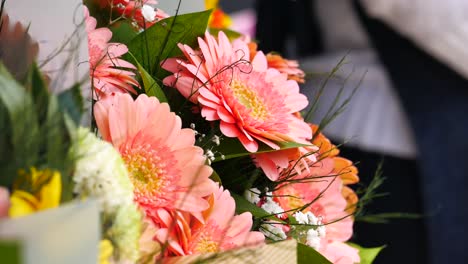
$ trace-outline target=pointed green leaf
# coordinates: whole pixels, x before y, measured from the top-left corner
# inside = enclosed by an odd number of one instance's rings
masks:
[[[168,102],[168,101],[162,89],[161,88],[149,73],[137,62],[136,62],[138,70],[140,74],[142,79],[145,92],[148,96],[153,96],[157,97],[160,102]]]
[[[178,56],[182,54],[177,45],[179,42],[193,47],[197,45],[197,37],[201,36],[205,33],[211,10],[201,12],[186,14],[167,18],[160,21],[138,35],[127,45],[130,52],[134,55],[136,59],[150,75],[161,77],[158,73],[162,72],[160,63],[170,57]],[[126,59],[131,61],[132,57],[127,54]]]
[[[239,214],[246,212],[250,212],[256,218],[263,218],[271,216],[271,213],[269,213],[263,209],[251,203],[243,197],[237,194],[233,193],[231,193],[231,195],[234,199],[236,204],[236,213]]]
[[[260,144],[258,151],[254,153],[248,152],[245,148],[239,141],[238,139],[234,138],[224,138],[221,142],[219,146],[213,150],[223,155],[223,157],[219,156],[215,158],[213,162],[217,162],[229,159],[250,155],[257,153],[263,153],[277,151],[271,148],[264,144]],[[280,147],[280,149],[286,149],[302,147],[309,146],[309,145],[299,143],[291,142],[276,142]]]
[[[349,245],[359,250],[359,253],[361,260],[360,264],[369,264],[373,263],[373,262],[380,252],[380,251],[386,247],[386,245],[381,246],[379,247],[369,248],[365,248],[353,243],[346,243]]]
[[[236,31],[228,29],[218,29],[210,28],[209,30],[210,34],[217,36],[219,32],[219,31],[223,31],[230,40],[233,40],[238,38],[242,36],[242,34]]]
[[[137,33],[133,26],[132,26],[128,20],[124,20],[116,23],[111,26],[110,29],[112,32],[112,37],[111,42],[113,42],[125,44],[129,43],[133,38],[137,36]]]
[[[81,88],[79,84],[74,84],[71,88],[64,91],[58,94],[58,102],[61,110],[69,115],[69,117],[76,123],[74,124],[79,124],[81,120],[82,115],[84,111],[84,100],[82,96],[80,88]]]
[[[6,146],[1,146],[3,147],[0,159],[0,165],[2,172],[7,174],[0,177],[0,185],[10,186],[16,174],[16,169],[20,168],[24,168],[31,164],[35,164],[38,158],[39,142],[39,129],[37,113],[32,100],[32,96],[27,92],[25,88],[18,84],[4,66],[0,62],[0,99],[1,109],[7,112],[2,114],[2,127],[1,136],[8,136],[8,145],[11,149],[7,151]]]
[[[297,256],[298,264],[307,264],[311,263],[316,264],[332,264],[332,263],[314,249],[308,246],[298,242],[297,247]]]
[[[45,81],[36,63],[33,63],[30,70],[29,76],[31,93],[33,97],[33,101],[37,112],[39,123],[43,123],[46,118],[47,112],[47,106],[49,102],[49,92]]]
[[[222,183],[221,179],[215,170],[213,170],[212,175],[211,173],[210,179],[217,183],[220,183],[218,184],[222,185]]]

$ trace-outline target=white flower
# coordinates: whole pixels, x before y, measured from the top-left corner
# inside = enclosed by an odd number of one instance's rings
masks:
[[[260,230],[265,236],[275,241],[285,240],[287,237],[287,236],[280,226],[275,224],[262,224]]]
[[[220,144],[220,137],[216,135],[214,135],[212,139],[212,143],[213,141],[218,147]]]
[[[319,249],[321,242],[321,238],[319,235],[318,231],[312,228],[307,231],[307,240],[306,244],[311,247],[317,250]]]
[[[303,224],[305,226],[309,225],[312,227],[307,230],[306,237],[306,244],[311,247],[317,250],[320,248],[321,242],[321,238],[324,238],[326,234],[326,228],[322,223],[320,217],[316,217],[312,212],[308,212],[304,213],[299,211],[293,215],[296,220],[299,224]],[[301,231],[300,236],[305,235]]]
[[[115,213],[119,206],[127,205],[133,203],[133,187],[128,175],[125,165],[119,153],[111,144],[99,139],[86,128],[79,128],[71,150],[73,155],[77,158],[73,180],[75,183],[74,192],[83,198],[90,197],[97,199],[103,212],[112,214]]]
[[[139,257],[139,241],[141,233],[141,215],[136,205],[134,204],[128,204],[130,205],[125,205],[119,208],[115,217],[114,222],[108,233],[110,234],[112,239],[116,245],[119,250],[120,259],[123,263],[124,260],[130,263],[134,263]]]
[[[249,202],[253,204],[257,204],[260,200],[259,194],[260,196],[260,190],[256,188],[252,188],[248,190],[247,189],[244,193],[244,196]]]
[[[264,204],[262,204],[261,208],[270,213],[275,215],[280,218],[284,216],[283,215],[284,209],[278,204],[271,199],[269,196]]]
[[[142,9],[141,7],[142,14],[145,20],[151,22],[155,20],[156,18],[156,12],[153,7],[152,7],[148,5],[143,5]]]
[[[272,199],[272,192],[266,192],[266,200],[264,204],[262,204],[261,208],[268,212],[272,214],[275,214],[277,217],[282,218],[283,216],[284,209],[277,203]],[[266,188],[266,191],[268,191],[268,188]]]
[[[91,197],[97,199],[103,214],[104,223],[110,221],[112,224],[106,233],[119,249],[119,259],[134,262],[139,258],[138,243],[140,235],[141,215],[133,201],[133,186],[128,176],[128,173],[124,163],[118,151],[110,144],[99,139],[86,128],[79,128],[74,136],[70,154],[76,160],[75,171],[73,176],[74,186],[74,192],[81,199]]]
[[[293,215],[296,220],[299,224],[308,224],[309,222],[309,218],[308,220],[307,214],[305,214],[300,211],[297,212]]]

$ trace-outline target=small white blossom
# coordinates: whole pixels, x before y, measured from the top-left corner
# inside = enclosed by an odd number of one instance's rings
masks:
[[[206,155],[209,159],[210,158],[214,157],[214,153],[210,150],[208,150],[206,151]]]
[[[220,137],[216,135],[214,135],[212,139],[212,140],[218,147],[220,144]]]
[[[152,7],[148,5],[143,5],[142,9],[141,7],[142,14],[145,20],[151,22],[155,20],[156,18],[156,12],[153,7]]]
[[[275,215],[280,218],[284,216],[283,215],[284,210],[280,205],[275,202],[270,198],[267,198],[266,202],[263,204],[262,204],[261,208],[270,213]]]
[[[133,186],[129,178],[125,164],[117,150],[109,143],[99,139],[87,129],[83,128],[79,128],[71,150],[72,155],[77,158],[73,180],[75,183],[73,191],[81,197],[92,197],[98,200],[102,211],[106,213],[113,214],[121,206],[133,203]]]
[[[305,214],[300,211],[297,212],[293,215],[296,220],[299,224],[308,224],[309,222],[309,218],[308,220],[307,214]]]
[[[275,241],[279,241],[284,240],[288,237],[279,225],[271,224],[262,224],[260,230],[265,236]]]
[[[317,250],[320,248],[321,243],[321,239],[325,237],[326,233],[326,227],[322,224],[321,217],[316,217],[313,213],[309,212],[304,213],[299,211],[293,215],[299,224],[307,225],[311,225],[311,228],[307,230],[306,237],[306,244],[311,247]]]
[[[250,202],[254,204],[257,204],[260,200],[259,193],[260,195],[260,190],[256,188],[252,188],[250,189],[245,191],[244,193],[244,197]]]
[[[311,247],[317,250],[319,250],[321,243],[321,238],[319,235],[318,231],[312,228],[307,231],[307,240],[306,244]]]
[[[109,143],[99,139],[86,128],[79,128],[74,136],[70,154],[76,160],[75,169],[73,177],[74,184],[74,192],[80,199],[91,197],[97,200],[106,219],[112,219],[112,225],[110,228],[109,236],[119,250],[120,258],[134,263],[138,258],[138,243],[140,235],[140,229],[141,215],[133,201],[133,186],[129,178],[125,164],[117,150]]]

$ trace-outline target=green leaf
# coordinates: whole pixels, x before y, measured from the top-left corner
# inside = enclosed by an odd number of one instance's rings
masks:
[[[237,194],[233,193],[231,193],[231,195],[234,199],[236,204],[236,213],[239,214],[246,212],[250,212],[256,218],[263,218],[271,216],[271,213],[269,213],[263,209],[251,203],[243,197]]]
[[[8,146],[12,149],[8,150],[4,145],[0,158],[0,168],[3,174],[0,178],[0,185],[10,186],[16,174],[17,168],[25,168],[32,164],[35,164],[38,158],[39,142],[39,128],[38,119],[35,107],[33,103],[32,96],[27,92],[25,88],[18,84],[1,62],[0,64],[0,102],[1,108],[7,112],[2,114],[2,127],[1,136],[7,136]],[[5,142],[5,140],[0,141]]]
[[[136,30],[132,26],[129,21],[125,20],[124,21],[120,21],[114,24],[109,28],[112,32],[112,37],[111,42],[113,42],[125,44],[130,43],[131,40],[137,36],[137,34]]]
[[[71,179],[69,175],[70,164],[68,158],[68,152],[70,145],[70,136],[65,123],[64,114],[60,108],[58,100],[56,96],[50,94],[48,107],[47,120],[41,127],[42,134],[44,138],[45,147],[46,162],[48,168],[52,168],[60,171],[61,175],[62,195],[61,202],[71,200]]]
[[[2,256],[2,263],[15,264],[19,264],[24,263],[23,257],[23,248],[21,247],[21,243],[17,241],[5,240],[0,240],[0,256]]]
[[[167,18],[155,24],[138,35],[127,45],[129,50],[141,64],[145,70],[153,76],[162,77],[157,73],[161,70],[160,63],[170,57],[178,56],[182,54],[177,45],[179,42],[193,47],[197,45],[197,37],[203,35],[206,29],[211,10],[201,12],[186,14]],[[132,59],[130,55],[124,57],[128,60]]]
[[[257,153],[263,153],[272,152],[277,150],[271,148],[264,144],[260,144],[258,151],[254,153],[248,152],[238,139],[234,138],[224,138],[218,147],[214,148],[215,151],[223,155],[223,157],[219,156],[215,158],[213,162],[217,162],[229,159],[250,155]],[[292,142],[276,142],[280,147],[280,149],[286,149],[302,147],[309,146],[309,145]]]
[[[158,98],[160,102],[168,102],[168,101],[162,89],[161,88],[149,73],[137,62],[136,61],[138,70],[142,79],[145,92],[148,96],[154,96]]]
[[[39,123],[43,123],[46,117],[47,113],[47,106],[49,102],[49,92],[45,81],[36,63],[33,63],[29,74],[30,82],[30,87],[33,98],[34,103],[38,116]]]
[[[314,249],[308,246],[298,242],[297,247],[297,258],[298,264],[307,264],[311,263],[316,264],[333,264]]]
[[[58,102],[60,109],[67,113],[72,120],[73,120],[75,124],[79,124],[84,110],[84,100],[81,93],[79,84],[74,84],[71,88],[64,91],[58,94]]]
[[[209,28],[209,31],[211,35],[217,36],[219,32],[219,31],[223,31],[230,40],[233,40],[238,38],[242,36],[242,34],[236,31],[228,29],[219,29]]]
[[[360,264],[369,264],[373,263],[373,262],[380,252],[380,251],[386,247],[386,245],[381,246],[379,247],[369,248],[365,248],[353,243],[346,243],[349,245],[359,250],[359,253],[361,260]]]
[[[220,183],[218,184],[222,185],[222,183],[221,179],[215,170],[213,170],[212,175],[211,173],[210,179],[217,183]]]

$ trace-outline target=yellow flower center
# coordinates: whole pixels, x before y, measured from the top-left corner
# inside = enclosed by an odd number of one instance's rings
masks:
[[[132,181],[134,185],[137,189],[145,188],[150,189],[157,191],[160,190],[161,184],[161,176],[164,172],[163,170],[157,167],[157,165],[160,160],[158,156],[147,155],[147,153],[142,153],[136,152],[129,155],[123,156]]]
[[[217,242],[213,241],[212,240],[205,237],[204,237],[198,241],[195,251],[196,250],[197,253],[209,253],[218,252],[219,250],[219,245]]]
[[[268,110],[262,100],[258,97],[257,93],[243,82],[236,80],[232,80],[231,84],[230,86],[236,99],[244,106],[252,111],[250,115],[256,119],[265,120],[268,116]]]
[[[151,204],[155,206],[160,206],[169,202],[170,203],[173,195],[177,188],[175,183],[178,181],[178,173],[173,169],[175,160],[171,151],[166,147],[155,148],[150,145],[142,145],[138,146],[126,146],[120,150],[128,170],[130,179],[134,186],[135,199],[142,204]]]
[[[292,193],[288,194],[292,196],[288,197],[288,206],[289,204],[290,209],[297,209],[302,207],[306,203],[304,203],[302,198],[300,198],[299,194],[294,192]]]

